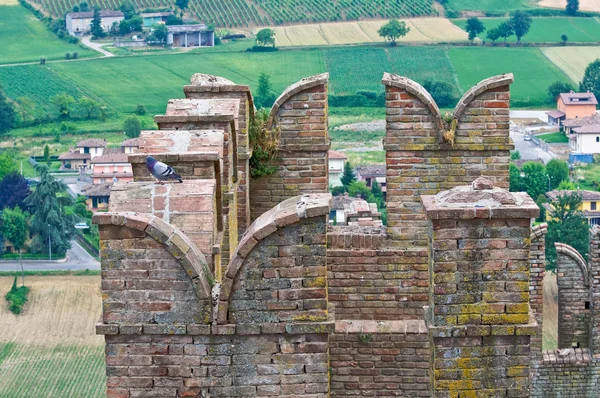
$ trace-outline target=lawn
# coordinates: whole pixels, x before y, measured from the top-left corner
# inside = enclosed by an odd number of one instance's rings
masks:
[[[20,5],[0,5],[0,40],[2,47],[0,54],[0,64],[4,64],[31,61],[35,62],[44,57],[49,60],[64,59],[67,52],[78,52],[79,59],[99,55],[95,52],[75,44],[70,44],[60,40],[41,22],[29,11]]]
[[[546,18],[534,18],[530,32],[522,38],[523,42],[535,43],[562,42],[561,35],[566,33],[569,42],[585,43],[600,42],[600,22],[595,18],[586,18],[548,17]],[[495,28],[502,22],[508,20],[505,18],[482,18],[481,20],[484,24],[487,30]],[[466,22],[464,18],[451,21],[457,26],[464,30]],[[512,43],[516,42],[516,37],[512,36],[506,41]],[[486,40],[486,31],[479,36],[482,40]],[[503,42],[503,39],[499,39],[497,43]]]
[[[535,136],[546,143],[568,143],[569,141],[568,137],[567,137],[561,132],[556,132],[555,133],[541,134]]]
[[[547,59],[538,48],[519,48],[464,47],[449,49],[449,56],[457,73],[460,86],[463,91],[487,77],[504,73],[514,73],[515,81],[511,88],[511,107],[528,107],[545,106],[549,104],[547,88],[550,84],[556,81],[569,82],[568,77]]]
[[[475,10],[497,12],[509,12],[518,9],[531,8],[534,1],[529,0],[448,0],[448,8],[458,10]]]

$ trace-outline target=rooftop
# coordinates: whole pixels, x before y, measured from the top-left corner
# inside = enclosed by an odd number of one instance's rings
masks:
[[[170,11],[166,12],[162,12],[146,13],[142,13],[139,15],[143,18],[161,17],[166,16],[174,15],[174,13]]]
[[[347,158],[343,152],[333,150],[329,150],[328,153],[329,160],[330,159],[341,159],[346,160]]]
[[[207,26],[203,24],[195,24],[193,25],[178,25],[168,26],[168,32],[171,33],[175,33],[196,32],[202,32],[211,31],[213,30],[209,30]]]
[[[121,152],[113,153],[104,154],[99,156],[94,157],[91,161],[91,163],[96,164],[103,164],[124,163],[128,163],[128,154]]]
[[[133,139],[129,139],[122,142],[121,146],[124,147],[139,147],[139,138],[131,138]]]
[[[71,151],[61,154],[58,159],[61,160],[77,160],[90,159],[91,155],[88,153],[80,153],[79,151],[71,150]]]
[[[68,13],[67,15],[71,17],[73,19],[91,19],[95,16],[93,11],[88,11],[90,12],[76,12]],[[104,18],[105,17],[124,17],[124,14],[120,11],[104,10],[100,10],[100,17]]]
[[[575,194],[573,193],[579,194],[582,200],[588,200],[593,201],[597,200],[600,201],[600,192],[595,191],[583,190],[570,191],[568,190],[553,190],[546,194],[550,199],[555,200],[561,195],[568,194]]]
[[[560,118],[566,116],[566,114],[561,111],[557,110],[553,110],[553,111],[546,112],[547,115],[555,119]]]
[[[560,97],[565,105],[597,105],[598,103],[596,98],[593,93],[576,93],[572,91],[569,93],[560,93]]]
[[[331,209],[334,210],[344,210],[344,205],[346,204],[348,205],[354,201],[358,199],[357,198],[344,195],[339,195],[341,196],[333,196],[332,198],[332,202]]]
[[[374,164],[376,165],[360,166],[356,168],[356,172],[360,174],[362,176],[386,176],[386,165],[384,164]]]
[[[87,139],[78,142],[77,147],[106,147],[108,142],[104,139]]]
[[[573,131],[579,134],[599,134],[600,132],[600,123],[596,124],[592,124],[573,128]]]
[[[561,124],[565,127],[578,127],[587,125],[600,124],[600,115],[596,114],[593,115],[588,117],[587,117],[571,119],[567,119],[561,122]]]
[[[91,185],[83,189],[83,194],[87,197],[106,197],[110,196],[111,190],[111,183],[104,183],[98,184]]]

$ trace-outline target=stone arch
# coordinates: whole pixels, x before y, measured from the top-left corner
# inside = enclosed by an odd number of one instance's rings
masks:
[[[164,245],[173,256],[179,262],[191,279],[195,290],[196,296],[200,299],[206,299],[211,297],[211,291],[214,284],[214,278],[207,263],[203,254],[189,238],[177,228],[167,223],[156,216],[136,213],[98,213],[93,216],[93,223],[100,225],[108,225],[119,226],[142,232],[151,237],[158,242]]]
[[[568,257],[572,259],[579,267],[582,273],[584,280],[584,284],[589,287],[589,276],[588,267],[583,257],[577,250],[570,246],[566,244],[557,242],[555,245],[557,254],[563,254]]]
[[[225,324],[228,320],[229,301],[231,297],[232,289],[237,277],[251,252],[260,245],[263,240],[280,230],[306,219],[325,216],[329,214],[331,194],[308,194],[291,198],[284,201],[259,217],[248,229],[245,233],[231,258],[226,271],[223,276],[218,305],[218,324]],[[249,266],[256,266],[256,264],[249,264]]]

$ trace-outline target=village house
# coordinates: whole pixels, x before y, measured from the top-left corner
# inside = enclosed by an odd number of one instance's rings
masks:
[[[214,31],[209,29],[205,24],[195,24],[193,25],[180,25],[168,26],[167,45],[174,47],[210,47],[214,46]]]
[[[563,129],[569,140],[569,148],[571,152],[569,159],[569,163],[592,163],[594,154],[600,153],[600,116],[596,114],[592,116],[574,119],[568,119],[562,122]]]
[[[97,184],[89,185],[82,190],[82,194],[86,196],[86,206],[88,210],[94,212],[106,210],[108,209],[108,206],[111,189],[112,181],[109,183]]]
[[[569,93],[561,93],[557,98],[557,109],[546,113],[548,116],[548,123],[552,125],[556,125],[560,126],[565,120],[582,118],[591,116],[596,113],[596,106],[598,103],[594,94],[589,92],[585,93],[576,93],[572,91]]]
[[[169,12],[142,13],[140,15],[143,20],[143,27],[148,28],[155,24],[165,24],[169,16],[174,15],[170,10]]]
[[[582,212],[584,216],[588,219],[590,226],[600,225],[600,192],[587,190],[567,191],[554,190],[545,194],[551,201],[556,201],[560,195],[575,193],[581,197],[582,203],[578,210]],[[548,221],[552,219],[552,214],[555,208],[549,203],[545,203],[544,206],[547,210],[546,215],[546,220]]]
[[[66,26],[68,33],[72,36],[79,37],[90,32],[91,28],[91,24],[94,16],[93,10],[88,12],[74,12],[66,14]],[[124,19],[124,14],[120,11],[104,10],[100,10],[101,25],[102,29],[106,32],[110,31],[113,23],[118,23]]]
[[[89,139],[78,142],[76,149],[71,149],[69,152],[61,154],[58,159],[62,162],[61,170],[78,170],[85,173],[90,165],[90,161],[97,156],[101,156],[104,152],[105,148],[107,144],[106,140],[100,139]]]
[[[386,166],[383,164],[378,164],[374,165],[362,166],[357,167],[355,172],[357,181],[361,182],[365,182],[367,187],[371,188],[373,181],[377,181],[381,187],[383,193],[385,198],[387,188],[386,185]]]
[[[345,162],[348,158],[341,152],[332,150],[328,150],[328,183],[330,187],[335,187],[342,186],[341,179],[343,172]]]
[[[123,152],[122,153],[122,148],[108,148],[102,156],[98,156],[91,160],[93,184],[97,184],[110,183],[118,181],[128,182],[133,180],[132,168],[130,163],[128,163],[128,154]]]
[[[335,196],[332,197],[331,207],[330,211],[329,220],[330,224],[337,225],[346,225],[346,218],[344,209],[344,206],[349,204],[356,200],[356,198],[348,196],[347,192],[345,195]]]

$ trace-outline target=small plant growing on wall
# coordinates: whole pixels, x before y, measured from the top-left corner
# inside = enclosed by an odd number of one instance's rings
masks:
[[[250,144],[254,150],[249,162],[250,166],[250,173],[251,177],[256,178],[273,174],[278,170],[276,163],[278,146],[280,137],[280,133],[279,129],[267,129],[268,114],[268,110],[262,109],[250,117],[249,136]]]
[[[367,344],[373,342],[374,338],[375,337],[371,334],[360,334],[359,333],[358,338],[361,343]]]

